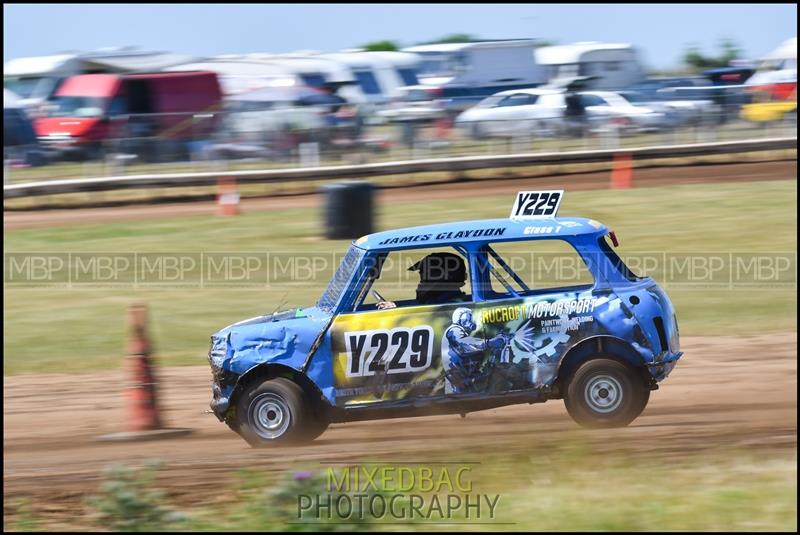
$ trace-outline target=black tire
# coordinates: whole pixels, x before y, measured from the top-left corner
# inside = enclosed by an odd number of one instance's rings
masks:
[[[484,129],[481,123],[476,121],[472,125],[470,129],[472,139],[477,140],[481,140],[485,138]]]
[[[326,416],[319,414],[312,414],[308,425],[305,430],[303,441],[310,442],[317,438],[325,432],[329,425],[329,420]]]
[[[309,442],[321,434],[327,426],[322,427],[322,422],[314,415],[312,406],[305,398],[303,391],[296,383],[284,378],[274,378],[254,385],[242,393],[237,399],[234,416],[229,426],[236,431],[253,447],[266,447],[274,445],[302,444]]]
[[[583,363],[569,378],[564,397],[566,409],[575,422],[582,426],[592,428],[607,428],[627,426],[642,413],[649,399],[650,390],[639,372],[626,364],[608,358],[598,357]]]

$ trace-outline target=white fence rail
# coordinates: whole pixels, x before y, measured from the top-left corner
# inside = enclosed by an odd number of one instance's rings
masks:
[[[424,159],[352,165],[322,166],[285,169],[251,170],[132,175],[32,182],[4,185],[4,199],[81,192],[132,189],[181,187],[215,185],[221,176],[234,178],[241,183],[259,183],[333,179],[346,179],[443,171],[455,172],[472,170],[523,166],[607,162],[619,153],[629,154],[634,158],[667,158],[789,149],[797,148],[797,136],[751,140],[667,145],[645,147],[574,151],[544,152],[520,154],[475,156]]]

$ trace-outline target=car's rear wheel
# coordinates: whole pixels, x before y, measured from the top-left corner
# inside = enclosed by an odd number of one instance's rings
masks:
[[[486,137],[485,128],[481,122],[475,121],[471,126],[470,130],[471,136],[474,140],[481,140]]]
[[[631,423],[644,409],[649,399],[650,390],[640,374],[633,368],[616,360],[599,357],[583,363],[572,375],[568,382],[564,397],[565,405],[570,416],[581,426],[594,428],[622,427]]]
[[[327,420],[322,420],[314,414],[311,406],[299,385],[285,378],[274,378],[254,385],[240,395],[236,403],[235,424],[231,426],[253,447],[260,447],[283,444],[300,444],[309,442],[321,434],[327,426]]]

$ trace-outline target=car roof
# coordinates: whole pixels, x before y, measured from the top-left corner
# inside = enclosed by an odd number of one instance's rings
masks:
[[[602,236],[609,230],[601,223],[590,219],[573,217],[541,218],[540,219],[514,220],[509,218],[463,221],[404,228],[370,234],[360,238],[353,243],[358,247],[367,250],[390,250],[437,247],[474,242],[486,242],[543,239],[563,239],[583,235],[593,235]]]

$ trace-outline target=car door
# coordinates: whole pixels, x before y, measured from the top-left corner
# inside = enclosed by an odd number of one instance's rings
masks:
[[[445,304],[419,305],[415,299],[409,299],[419,283],[413,273],[406,288],[398,285],[394,294],[389,293],[398,277],[409,273],[408,267],[434,249],[425,249],[420,252],[410,251],[396,258],[382,259],[377,261],[379,275],[358,285],[353,305],[336,317],[330,326],[330,342],[335,405],[346,408],[383,403],[390,404],[443,396],[445,392],[441,353],[442,337],[451,324],[455,310],[472,305],[472,293],[467,285],[464,300]],[[375,288],[380,290],[382,298],[392,301],[397,307],[381,310],[376,307],[377,299],[372,293]]]
[[[477,269],[481,274],[479,298],[471,310],[475,322],[473,334],[486,341],[483,367],[480,373],[479,385],[487,395],[498,395],[514,391],[530,391],[549,387],[555,379],[561,359],[572,346],[592,331],[594,308],[600,303],[593,293],[594,279],[581,255],[567,241],[558,239],[538,239],[534,240],[485,244],[476,255]],[[531,225],[531,233],[553,227]]]
[[[512,135],[524,131],[530,131],[532,124],[531,120],[537,97],[533,95],[525,93],[515,93],[507,96],[498,102],[493,110],[491,121],[486,125],[486,131],[498,135]]]

